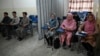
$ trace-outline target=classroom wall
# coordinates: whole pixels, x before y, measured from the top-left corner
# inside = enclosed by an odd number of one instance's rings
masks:
[[[10,17],[12,17],[11,12],[13,11],[17,11],[18,16],[22,16],[22,12],[25,12],[23,11],[28,12],[28,15],[35,14],[33,15],[37,15],[36,2],[36,0],[0,0],[0,20],[2,20],[3,16],[3,12],[6,12],[4,11],[8,12]]]

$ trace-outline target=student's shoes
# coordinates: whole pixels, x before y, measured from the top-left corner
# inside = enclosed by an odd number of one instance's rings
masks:
[[[68,46],[63,46],[63,49],[68,49]]]
[[[53,46],[47,46],[47,48],[51,48]]]
[[[51,48],[52,46],[53,45],[48,45],[47,48]]]
[[[71,48],[71,45],[69,45],[68,48]]]
[[[5,37],[3,38],[8,37],[6,35],[2,34],[2,37]]]
[[[74,51],[74,48],[71,48],[70,51]]]
[[[87,56],[94,56],[94,53],[92,52],[87,52]]]
[[[21,41],[24,39],[19,37],[18,40]]]

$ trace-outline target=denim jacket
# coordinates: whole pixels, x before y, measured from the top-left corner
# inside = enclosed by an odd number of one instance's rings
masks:
[[[58,20],[56,19],[50,19],[49,22],[49,27],[51,28],[55,28],[56,29],[59,25]]]

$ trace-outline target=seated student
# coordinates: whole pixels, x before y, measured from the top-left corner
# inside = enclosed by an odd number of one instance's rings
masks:
[[[10,31],[11,33],[10,28],[10,22],[12,21],[10,17],[9,17],[7,12],[4,12],[4,17],[2,21],[1,22],[1,27],[2,31],[1,32],[3,37],[6,37],[7,35],[7,40],[10,40],[11,38]]]
[[[12,22],[9,24],[15,27],[13,28],[16,29],[18,24],[19,24],[20,19],[18,18],[20,17],[17,17],[16,13],[17,15],[16,11],[13,11],[12,14],[13,15]]]
[[[53,12],[50,16],[50,19],[48,25],[47,23],[48,27],[48,32],[44,35],[46,36],[44,36],[47,42],[49,47],[53,46],[52,45],[53,37],[55,33],[55,31],[59,25],[58,21],[54,13]]]
[[[73,16],[70,12],[69,14],[68,12],[67,17],[63,22],[62,21],[61,28],[65,30],[65,32],[61,34],[60,41],[62,46],[65,40],[66,44],[66,45],[68,45],[69,46],[67,47],[71,47],[71,41],[72,33],[76,28],[76,22],[73,18]],[[63,47],[66,48],[67,46]]]
[[[19,38],[17,39],[21,41],[22,39],[23,41],[24,36],[25,38],[24,34],[26,30],[27,26],[28,27],[30,19],[29,21],[29,18],[27,16],[27,12],[23,12],[23,18],[21,19],[20,26],[18,29],[19,33]]]
[[[95,18],[93,14],[91,13],[92,14],[88,14],[87,19],[80,27],[79,30],[80,33],[82,30],[82,29],[87,33],[87,37],[84,37],[86,38],[82,40],[82,43],[85,48],[88,52],[88,54],[87,52],[88,56],[94,56],[93,51],[93,50],[96,45],[95,39],[94,35],[98,33],[98,28],[97,27]]]
[[[16,13],[17,15],[16,11],[14,11],[12,12],[13,18],[10,24],[11,26],[11,31],[15,30],[19,27],[18,26],[20,20],[19,17],[17,17]],[[12,33],[13,33],[13,32],[12,31]]]

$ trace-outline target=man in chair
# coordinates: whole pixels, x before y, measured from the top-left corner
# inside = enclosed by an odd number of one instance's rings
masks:
[[[7,40],[10,40],[11,39],[11,35],[10,26],[10,22],[12,21],[10,17],[9,17],[7,12],[4,12],[4,17],[2,21],[1,22],[1,27],[2,31],[1,32],[3,37],[7,37]]]

